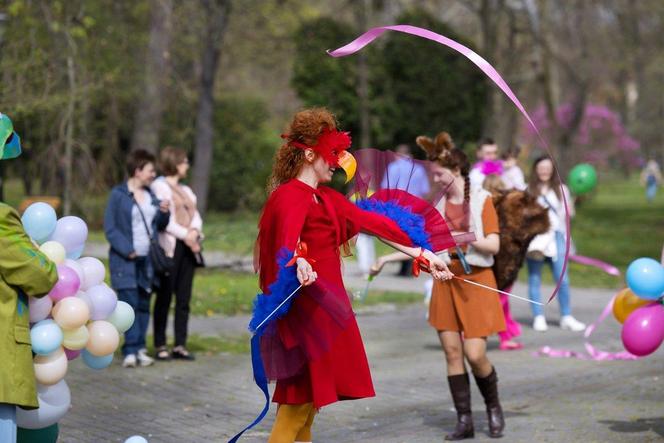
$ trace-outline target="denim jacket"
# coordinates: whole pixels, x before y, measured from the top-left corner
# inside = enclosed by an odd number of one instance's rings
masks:
[[[135,260],[128,257],[134,252],[132,226],[132,209],[134,205],[133,195],[128,190],[127,181],[114,187],[111,192],[104,216],[104,227],[105,235],[110,245],[109,256],[109,263],[111,278],[111,285],[115,290],[128,289],[134,289],[138,287],[138,278]],[[152,222],[151,230],[153,238],[156,239],[159,231],[163,231],[167,225],[170,217],[170,213],[158,210]],[[154,280],[154,270],[149,257],[147,257],[145,272],[150,283]],[[150,195],[153,205],[158,206],[160,202],[149,188],[144,188]]]

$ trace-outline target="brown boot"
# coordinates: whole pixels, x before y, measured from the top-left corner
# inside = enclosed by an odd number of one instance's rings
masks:
[[[457,424],[454,432],[445,436],[445,440],[452,441],[460,440],[474,437],[474,430],[471,411],[471,394],[468,373],[458,375],[448,376],[448,381],[455,408],[457,412]]]
[[[492,372],[486,377],[482,378],[475,376],[476,382],[481,393],[484,398],[487,410],[489,429],[489,436],[493,438],[498,438],[502,437],[505,424],[503,413],[499,400],[498,394],[497,383],[498,380],[495,368],[492,368]]]

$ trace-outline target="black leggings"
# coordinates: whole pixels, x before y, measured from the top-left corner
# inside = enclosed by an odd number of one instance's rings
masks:
[[[154,307],[154,344],[155,348],[166,346],[166,330],[169,311],[173,292],[175,292],[175,317],[174,322],[175,346],[186,346],[192,286],[195,269],[195,258],[190,248],[182,240],[177,240],[174,255],[174,267],[169,276],[161,276]]]

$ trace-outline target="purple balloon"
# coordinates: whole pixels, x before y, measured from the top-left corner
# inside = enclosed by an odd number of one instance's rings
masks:
[[[55,230],[50,239],[61,243],[66,249],[67,253],[71,253],[81,249],[87,239],[88,233],[88,229],[86,223],[78,217],[72,216],[66,216],[57,221]]]
[[[68,360],[70,361],[75,359],[80,356],[81,350],[72,350],[65,348],[64,347],[64,351]]]
[[[621,336],[625,349],[632,354],[639,356],[643,356],[648,355],[656,351],[664,339],[664,307],[659,303],[652,303],[634,310],[627,318],[624,323]]]
[[[47,318],[49,315],[53,306],[53,302],[50,297],[47,296],[39,298],[33,297],[29,297],[29,315],[30,323],[36,323]]]
[[[105,284],[100,284],[90,288],[86,291],[86,295],[92,306],[90,318],[92,320],[105,320],[114,311],[117,304],[117,297],[114,291]]]
[[[63,264],[57,265],[58,281],[48,294],[51,299],[55,302],[57,302],[63,298],[75,295],[79,288],[81,283],[78,274],[73,269]]]

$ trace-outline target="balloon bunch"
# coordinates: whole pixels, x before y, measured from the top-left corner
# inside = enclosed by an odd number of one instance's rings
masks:
[[[33,361],[38,390],[39,408],[34,410],[17,409],[17,424],[20,428],[41,429],[54,425],[66,414],[70,406],[70,391],[64,379],[70,361],[81,355],[84,362],[88,367],[98,370],[109,366],[120,340],[120,334],[128,330],[134,322],[135,314],[130,305],[118,300],[113,290],[104,283],[105,268],[101,261],[92,257],[81,257],[88,234],[88,228],[84,221],[77,217],[69,216],[58,219],[54,209],[47,204],[39,202],[28,207],[22,217],[24,229],[45,255],[57,265],[58,281],[46,297],[39,298],[29,297],[30,337],[34,357]]]
[[[639,356],[645,356],[655,352],[664,340],[664,307],[663,303],[664,289],[664,266],[652,258],[639,258],[631,263],[627,269],[626,278],[628,287],[620,292],[615,298],[613,308],[614,318],[623,325],[621,336],[625,349],[632,354]]]

